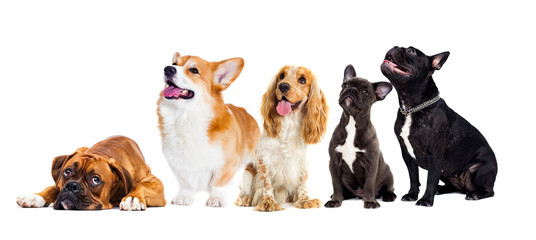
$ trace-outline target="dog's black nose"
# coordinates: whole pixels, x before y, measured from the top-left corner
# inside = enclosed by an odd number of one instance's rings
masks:
[[[72,181],[68,183],[63,187],[69,192],[71,192],[76,193],[80,191],[81,189],[82,191],[82,186],[77,182]]]
[[[349,93],[354,94],[358,93],[357,92],[357,90],[353,88],[352,87],[349,91]]]
[[[280,83],[278,87],[281,92],[284,93],[289,91],[291,87],[290,84],[286,83]]]
[[[164,68],[164,72],[165,76],[170,77],[174,75],[175,75],[175,74],[177,71],[175,67],[171,66],[168,66]]]

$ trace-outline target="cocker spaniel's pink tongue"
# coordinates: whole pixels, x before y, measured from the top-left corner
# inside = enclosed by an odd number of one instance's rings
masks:
[[[283,100],[280,100],[276,108],[277,112],[282,116],[285,116],[289,114],[292,110],[291,103],[287,101]]]

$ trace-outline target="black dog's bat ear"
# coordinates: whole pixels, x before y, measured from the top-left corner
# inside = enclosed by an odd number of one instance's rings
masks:
[[[356,77],[356,73],[354,68],[350,63],[345,69],[344,73],[344,77],[343,82],[346,82],[351,79]]]
[[[378,101],[385,99],[386,96],[391,92],[392,88],[392,84],[391,84],[387,82],[376,82],[378,83],[373,83],[373,87],[375,88],[375,91],[377,98]]]
[[[450,53],[451,52],[446,51],[429,57],[431,59],[432,67],[433,68],[436,70],[440,70],[443,65],[446,61]]]

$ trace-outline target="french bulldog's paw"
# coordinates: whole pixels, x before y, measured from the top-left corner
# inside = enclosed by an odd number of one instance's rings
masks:
[[[188,206],[192,204],[194,199],[191,197],[185,196],[180,194],[176,194],[178,195],[176,196],[172,199],[171,204],[177,205],[180,206]]]
[[[257,211],[268,212],[284,210],[285,209],[281,207],[279,203],[278,203],[272,198],[267,198],[269,199],[265,199],[261,200],[254,210]]]
[[[403,201],[416,201],[418,197],[418,195],[416,194],[409,194],[409,193],[405,195],[400,199]]]
[[[387,193],[385,193],[382,197],[382,201],[387,202],[391,202],[395,200],[397,196],[396,195],[395,193],[391,192]]]
[[[219,199],[221,198],[215,197],[209,197],[209,198],[206,203],[206,206],[211,207],[222,207],[224,206],[223,202]]]
[[[321,207],[322,203],[319,199],[307,199],[303,200],[299,200],[295,202],[294,206],[297,208],[304,209],[317,208]]]
[[[244,196],[239,196],[236,201],[235,204],[237,206],[243,207],[247,207],[252,206],[252,202],[253,198],[251,195],[246,195]]]
[[[337,208],[341,206],[342,205],[342,201],[337,201],[331,200],[327,202],[324,206],[327,208]]]
[[[140,198],[131,196],[127,196],[126,198],[125,196],[120,204],[120,210],[129,211],[137,211],[144,210],[146,209],[146,205],[143,199],[142,198],[140,202]]]
[[[432,207],[433,205],[433,201],[428,199],[422,198],[421,199],[417,201],[416,205],[419,206]]]
[[[376,201],[365,201],[364,204],[364,208],[368,209],[372,209],[379,208],[380,206],[380,204]]]
[[[44,198],[36,194],[27,194],[29,195],[21,196],[17,197],[17,203],[20,207],[27,208],[37,208],[46,206],[46,202],[45,202]]]

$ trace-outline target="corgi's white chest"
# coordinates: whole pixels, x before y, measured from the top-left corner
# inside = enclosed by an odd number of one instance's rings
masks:
[[[214,117],[212,109],[204,104],[196,104],[196,106],[181,106],[177,107],[173,101],[164,101],[159,110],[162,117],[163,131],[162,144],[163,152],[171,168],[175,170],[184,171],[213,171],[223,165],[224,161],[223,157],[224,155],[220,145],[211,144],[208,134],[209,125]]]

